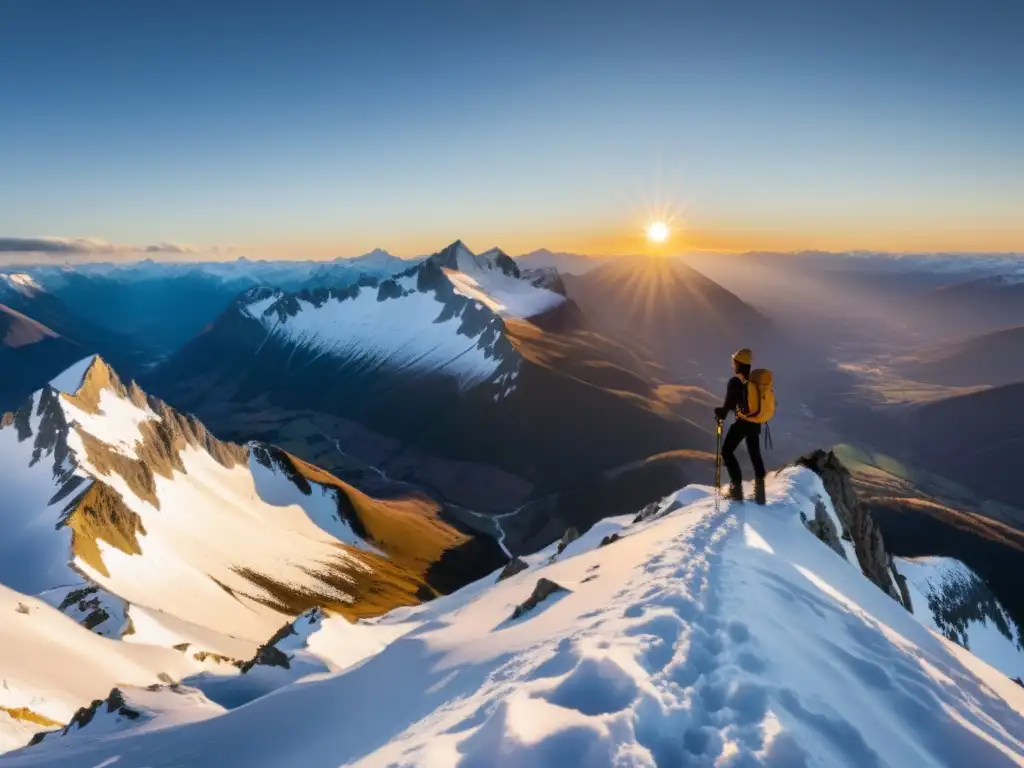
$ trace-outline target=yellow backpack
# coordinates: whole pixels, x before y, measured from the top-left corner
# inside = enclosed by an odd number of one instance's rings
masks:
[[[776,403],[773,387],[773,376],[771,371],[767,369],[753,369],[750,374],[747,383],[747,401],[746,408],[739,411],[738,416],[747,421],[764,424],[774,416]]]

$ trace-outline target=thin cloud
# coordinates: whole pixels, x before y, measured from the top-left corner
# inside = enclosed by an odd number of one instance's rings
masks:
[[[146,253],[190,254],[200,253],[200,250],[188,245],[169,242],[163,242],[156,244],[147,246],[142,250]]]
[[[0,237],[0,252],[7,253],[24,253],[60,255],[79,254],[116,253],[122,248],[102,240],[87,238],[67,238],[45,237],[32,238]]]
[[[117,256],[129,258],[136,255],[145,254],[192,255],[204,253],[229,252],[231,247],[213,247],[205,249],[182,243],[162,242],[146,245],[121,244],[93,238],[29,237],[31,238],[0,236],[0,254],[15,254],[58,258],[104,256]]]

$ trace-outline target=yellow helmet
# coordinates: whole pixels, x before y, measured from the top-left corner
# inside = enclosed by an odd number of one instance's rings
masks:
[[[735,362],[746,365],[751,365],[753,356],[751,350],[747,348],[743,348],[734,353],[732,358]]]

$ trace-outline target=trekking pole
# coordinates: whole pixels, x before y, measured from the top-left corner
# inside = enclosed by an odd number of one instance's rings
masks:
[[[721,448],[723,425],[722,420],[716,420],[716,452],[715,475],[715,509],[716,515],[720,510],[720,496],[721,474]]]

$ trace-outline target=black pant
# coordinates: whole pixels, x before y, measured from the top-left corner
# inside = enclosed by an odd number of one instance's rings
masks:
[[[731,483],[737,485],[742,484],[742,474],[739,462],[735,455],[736,450],[741,442],[745,440],[756,479],[764,478],[766,474],[761,454],[760,446],[761,424],[737,419],[729,428],[723,442],[722,449],[722,460],[726,467]]]

